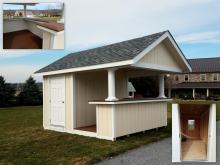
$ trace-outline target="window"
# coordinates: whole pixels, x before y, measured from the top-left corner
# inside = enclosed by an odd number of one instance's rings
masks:
[[[189,81],[189,75],[187,73],[185,76],[184,74],[184,79],[185,81]]]
[[[176,80],[174,81],[179,81],[179,76],[177,75],[175,75],[174,79]]]
[[[206,74],[202,74],[201,73],[200,78],[201,81],[205,81],[206,79]]]
[[[188,130],[194,130],[195,128],[195,120],[190,119],[189,121],[188,119]]]
[[[218,80],[218,74],[214,73],[216,74],[213,74],[213,80],[216,81]]]

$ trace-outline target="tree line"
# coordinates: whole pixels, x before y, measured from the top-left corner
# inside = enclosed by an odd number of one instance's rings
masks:
[[[42,95],[42,91],[40,91],[39,87],[33,77],[29,77],[25,82],[20,92],[16,96],[16,87],[11,84],[6,82],[3,76],[0,76],[0,107],[20,106],[25,106],[42,105],[43,100],[42,102],[43,97]]]

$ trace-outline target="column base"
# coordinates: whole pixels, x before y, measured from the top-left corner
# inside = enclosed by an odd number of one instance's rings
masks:
[[[104,100],[106,101],[118,101],[119,99],[115,97],[109,97]]]

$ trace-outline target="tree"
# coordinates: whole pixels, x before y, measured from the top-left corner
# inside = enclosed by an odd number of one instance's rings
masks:
[[[12,106],[14,102],[15,89],[9,84],[5,82],[5,80],[3,76],[0,76],[0,107]]]
[[[40,91],[38,86],[36,82],[33,78],[34,77],[29,77],[26,81],[24,85],[22,90],[18,96],[18,100],[19,104],[24,105],[41,105],[42,103],[42,92]]]

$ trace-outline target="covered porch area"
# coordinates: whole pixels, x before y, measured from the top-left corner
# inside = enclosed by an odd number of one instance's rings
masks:
[[[74,74],[73,82],[75,91],[76,102],[74,124],[73,132],[103,139],[114,140],[119,137],[131,134],[156,128],[167,126],[167,102],[172,99],[166,97],[164,93],[164,78],[167,72],[146,69],[134,67],[124,67],[122,68],[110,68],[106,70],[100,70],[84,72],[81,72]],[[131,98],[129,95],[128,84],[130,78],[146,77],[150,77],[152,76],[156,77],[157,89],[158,93],[156,97],[135,96]],[[152,86],[148,86],[149,90]]]

